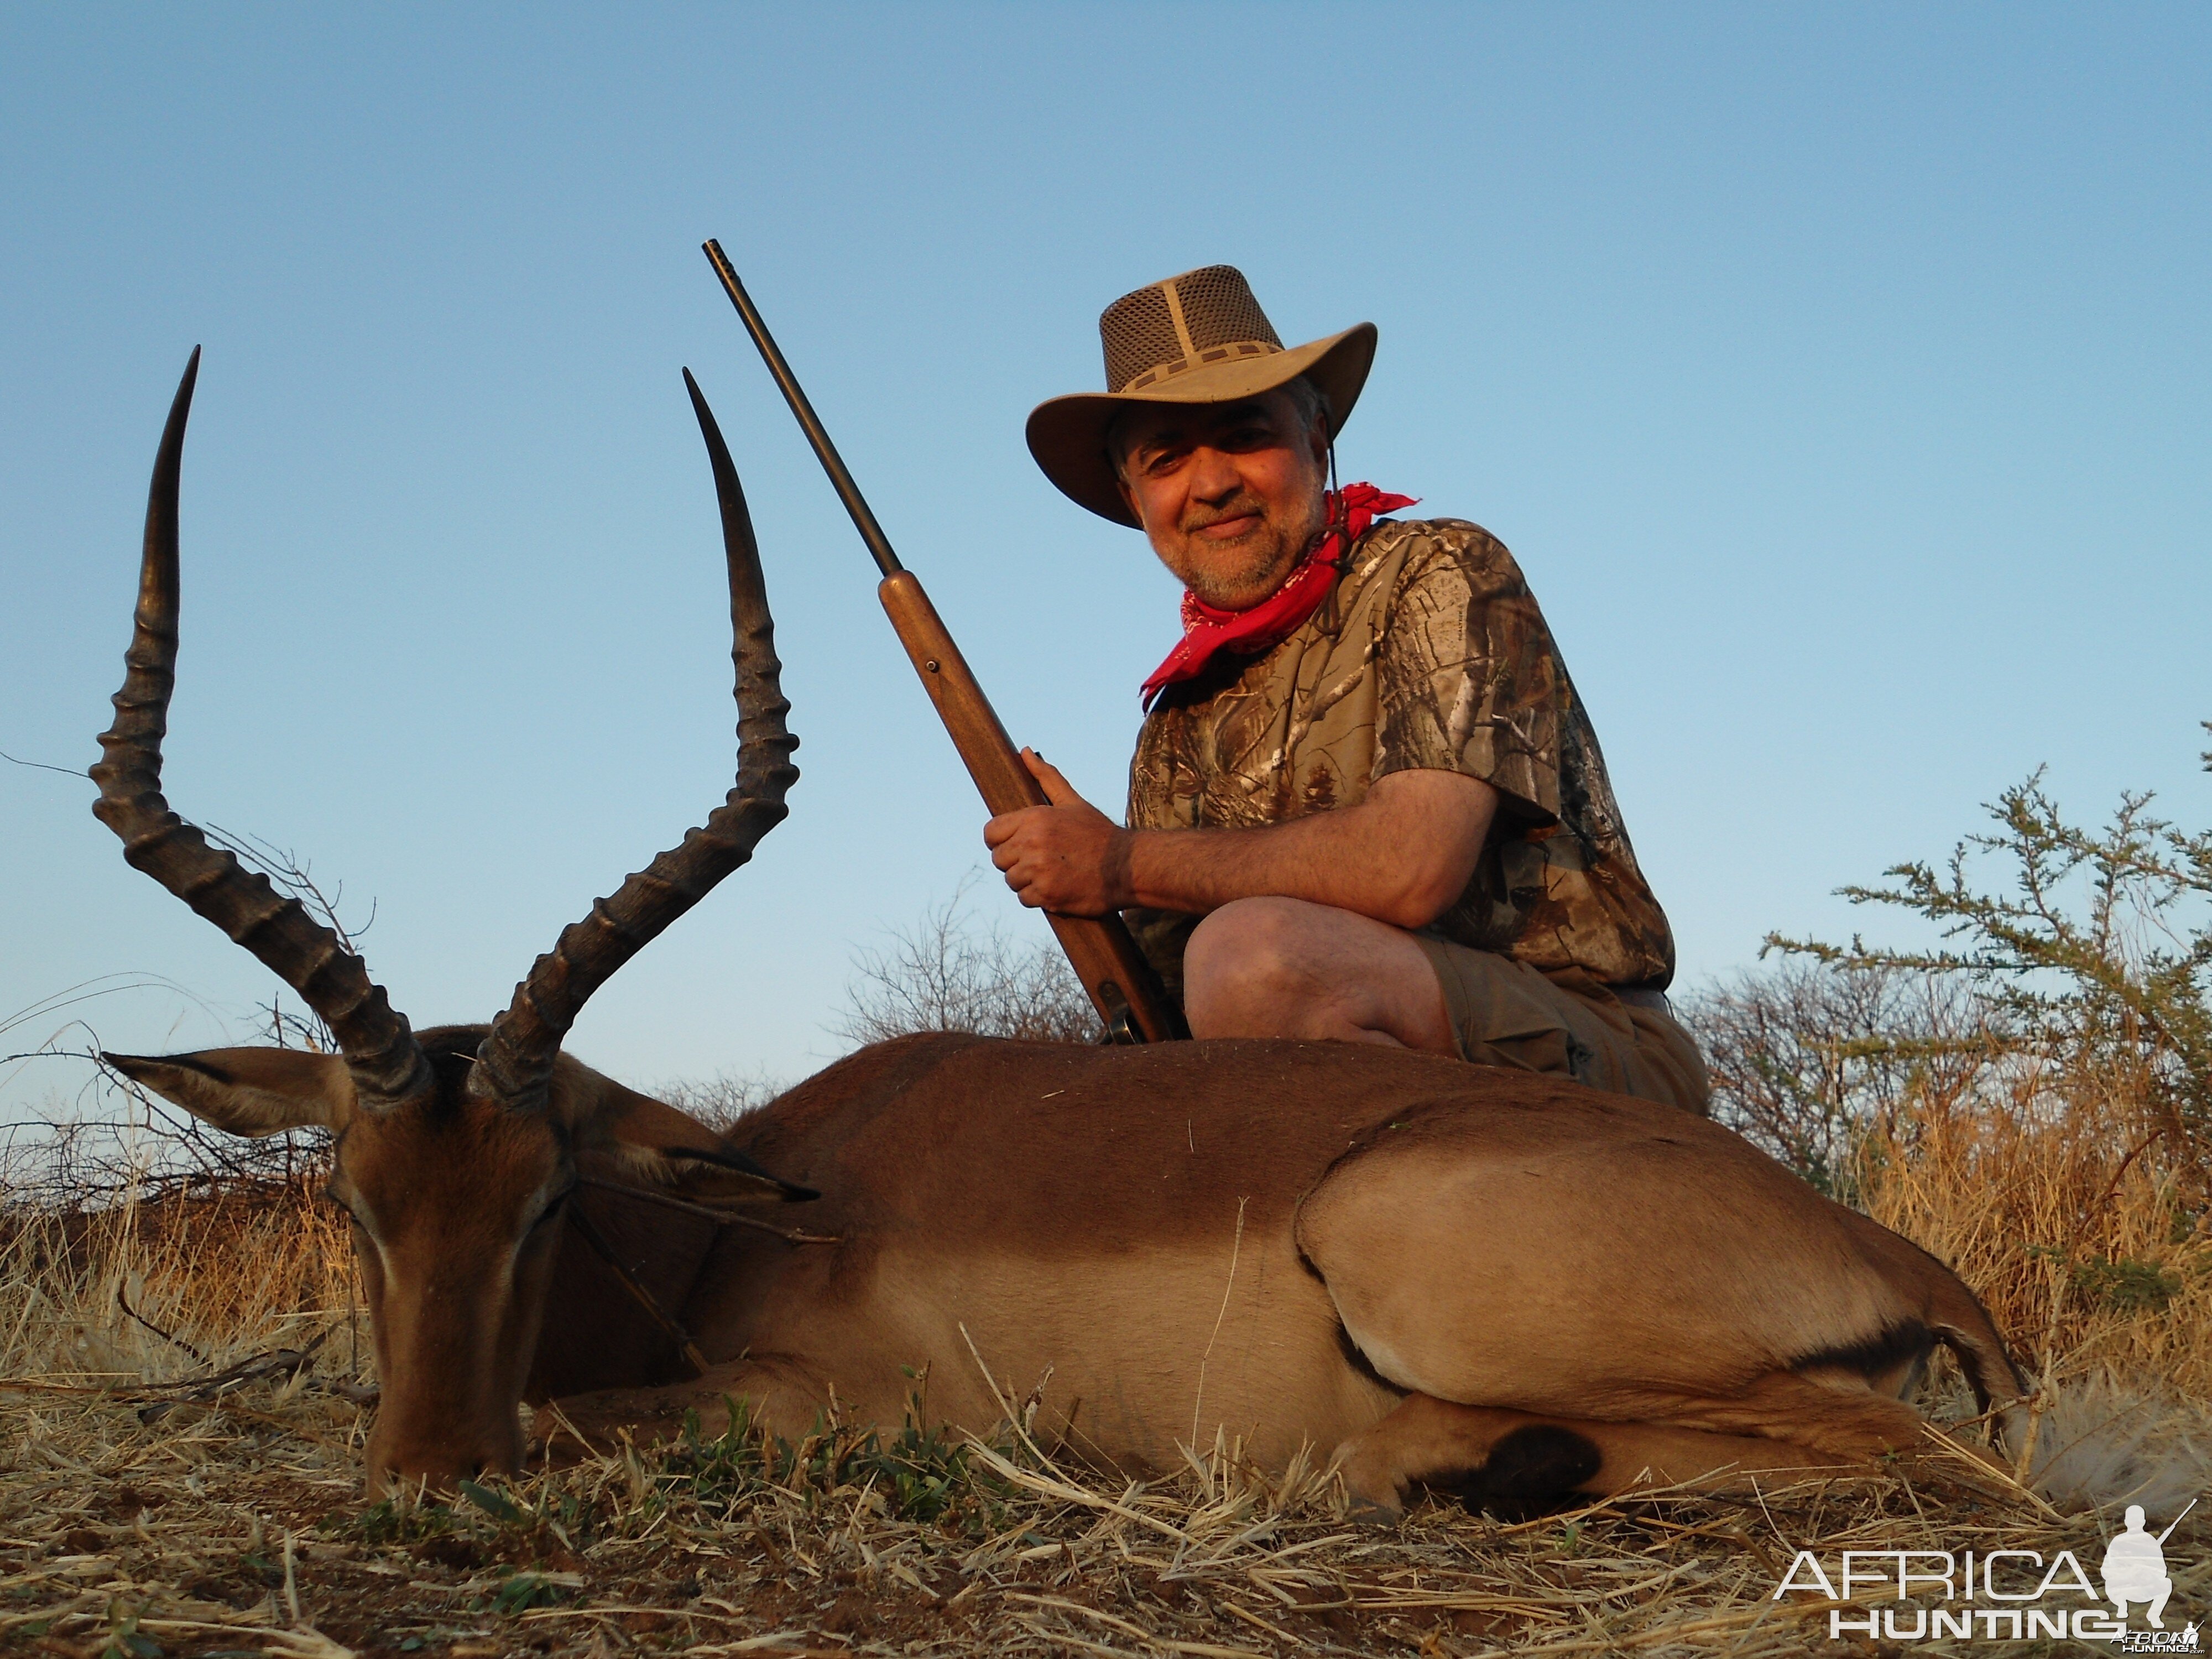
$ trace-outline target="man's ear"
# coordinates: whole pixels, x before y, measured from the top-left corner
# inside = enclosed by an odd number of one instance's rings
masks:
[[[101,1060],[115,1070],[212,1126],[240,1136],[257,1138],[311,1124],[341,1132],[355,1109],[355,1091],[343,1057],[294,1049],[236,1047],[159,1058],[102,1053]]]

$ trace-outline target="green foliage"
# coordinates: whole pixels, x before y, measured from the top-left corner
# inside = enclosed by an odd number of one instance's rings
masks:
[[[509,1524],[520,1524],[527,1519],[523,1510],[505,1494],[470,1480],[462,1480],[458,1488],[461,1495],[495,1520]]]
[[[1848,946],[1770,935],[1767,947],[1849,973],[1904,975],[1965,986],[1978,1006],[1984,1041],[2069,1064],[2129,1075],[2152,1108],[2145,1132],[2170,1142],[2166,1155],[2202,1190],[2212,1123],[2212,832],[2191,834],[2151,815],[2149,793],[2128,793],[2101,830],[2073,824],[2043,789],[2040,770],[1988,808],[1995,829],[1960,842],[1943,866],[1913,861],[1889,867],[1887,884],[1840,889],[1853,902],[1910,909],[1936,924],[1945,943],[1930,950],[1890,950],[1855,937]],[[1993,860],[2005,874],[2001,883],[1984,884],[1983,866]]]
[[[551,1605],[568,1599],[571,1593],[568,1588],[528,1571],[518,1571],[506,1580],[493,1599],[492,1610],[499,1614],[511,1616],[537,1607]]]
[[[387,1497],[356,1515],[338,1514],[325,1518],[324,1530],[354,1535],[363,1542],[374,1545],[415,1544],[453,1532],[457,1520],[450,1507],[434,1502],[413,1502]]]
[[[107,1609],[108,1631],[106,1642],[100,1651],[100,1659],[162,1659],[163,1649],[152,1638],[139,1631],[142,1609],[118,1598],[111,1601]]]
[[[679,1490],[702,1504],[732,1508],[741,1500],[774,1480],[770,1439],[752,1425],[750,1401],[725,1395],[729,1420],[722,1433],[711,1438],[704,1437],[697,1412],[686,1411],[682,1434],[665,1455],[657,1488],[664,1492]]]
[[[2095,1255],[2074,1265],[2070,1273],[2075,1289],[2091,1304],[2124,1315],[2160,1311],[2185,1288],[2182,1281],[2154,1263],[2127,1258],[2114,1261]]]
[[[754,1420],[748,1401],[727,1397],[728,1420],[719,1434],[706,1433],[696,1412],[687,1413],[681,1435],[660,1449],[623,1450],[627,1481],[591,1481],[580,1491],[557,1474],[511,1486],[460,1480],[450,1504],[418,1496],[385,1499],[360,1512],[328,1518],[323,1530],[376,1546],[404,1546],[441,1565],[472,1571],[489,1565],[540,1561],[557,1546],[563,1560],[609,1534],[634,1536],[672,1513],[687,1519],[702,1511],[711,1523],[742,1522],[756,1501],[799,1499],[811,1511],[834,1500],[911,1524],[935,1527],[951,1534],[981,1537],[1004,1530],[1008,1504],[1017,1495],[996,1474],[972,1462],[970,1443],[939,1428],[925,1428],[918,1397],[896,1433],[823,1421],[794,1443],[769,1432]],[[504,1582],[487,1606],[501,1614],[519,1612],[567,1595],[559,1578],[523,1568]]]
[[[434,1558],[443,1549],[458,1559],[481,1560],[489,1548],[541,1550],[556,1546],[574,1551],[602,1519],[589,1502],[560,1488],[540,1488],[534,1498],[476,1481],[462,1480],[457,1488],[465,1507],[424,1498],[387,1498],[356,1514],[329,1516],[320,1525],[324,1532],[375,1545],[430,1546]]]
[[[953,1444],[941,1429],[921,1430],[909,1415],[899,1432],[879,1445],[872,1432],[854,1458],[855,1472],[868,1479],[878,1480],[896,1517],[924,1523],[938,1521],[958,1503],[963,1491],[975,1478],[965,1444]]]
[[[857,1486],[877,1493],[892,1518],[925,1524],[951,1520],[977,1531],[996,1514],[1006,1495],[996,1478],[972,1468],[968,1446],[939,1428],[922,1428],[911,1405],[900,1430],[887,1437],[878,1430],[835,1426],[817,1419],[814,1431],[794,1444],[755,1426],[745,1401],[727,1399],[730,1421],[720,1435],[705,1437],[696,1413],[687,1414],[684,1433],[665,1455],[657,1485],[663,1493],[730,1510],[757,1492],[770,1486],[816,1499]]]
[[[2157,1263],[2129,1257],[2112,1258],[2093,1253],[2077,1256],[2069,1249],[2031,1243],[2023,1249],[2026,1255],[2057,1262],[2074,1292],[2090,1308],[2128,1316],[2160,1312],[2187,1287],[2183,1281]]]

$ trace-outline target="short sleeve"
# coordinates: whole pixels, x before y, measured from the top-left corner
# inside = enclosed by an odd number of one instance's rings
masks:
[[[1446,520],[1426,525],[1422,545],[1409,549],[1377,649],[1378,721],[1374,777],[1412,769],[1451,770],[1488,781],[1532,816],[1553,821],[1561,805],[1561,739],[1573,694],[1551,635],[1518,566],[1503,544],[1475,526]]]

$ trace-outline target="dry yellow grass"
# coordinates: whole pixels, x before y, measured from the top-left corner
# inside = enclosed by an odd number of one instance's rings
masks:
[[[258,1188],[72,1217],[14,1211],[0,1247],[0,1642],[12,1649],[133,1659],[164,1655],[506,1652],[1285,1654],[1290,1652],[1790,1655],[1827,1643],[1826,1601],[1771,1595],[1797,1550],[1889,1549],[2072,1549],[2093,1571],[2113,1516],[2057,1511],[1936,1458],[1882,1478],[1770,1491],[1751,1502],[1661,1494],[1515,1524],[1430,1503],[1387,1532],[1348,1526],[1325,1470],[1267,1477],[1220,1446],[1174,1478],[1139,1485],[1049,1464],[1003,1425],[989,1445],[832,1432],[782,1452],[756,1437],[674,1448],[615,1447],[454,1504],[362,1509],[358,1475],[370,1362],[346,1238],[332,1213],[298,1186]],[[2008,1109],[1984,1094],[1916,1102],[1866,1143],[1862,1189],[1876,1216],[1958,1263],[2063,1402],[2039,1419],[2039,1462],[2086,1437],[2100,1480],[2145,1480],[2163,1516],[2203,1480],[2212,1369],[2207,1244],[2167,1168],[2091,1115]],[[2169,1541],[2179,1612],[2212,1609],[2212,1523],[2200,1509]],[[1933,1408],[1954,1421],[1970,1408],[1942,1378]]]
[[[1867,1212],[1951,1264],[1981,1295],[2055,1415],[2039,1425],[2036,1464],[2056,1496],[2075,1499],[2148,1483],[2144,1499],[2156,1505],[2200,1489],[2212,1452],[2205,1403],[2212,1401],[2212,1231],[2207,1229],[2199,1171],[2166,1153],[2167,1138],[2141,1109],[2145,1091],[2127,1074],[1992,1063],[1916,1091],[1902,1111],[1872,1127],[1858,1149],[1856,1182]]]
[[[349,1360],[356,1337],[363,1364],[369,1351],[350,1246],[342,1217],[314,1198],[319,1179],[313,1176],[293,1182],[252,1182],[84,1212],[60,1213],[26,1204],[6,1212],[0,1225],[0,1287],[6,1321],[0,1376],[62,1382],[109,1377],[137,1383],[219,1368],[245,1352],[336,1336]]]

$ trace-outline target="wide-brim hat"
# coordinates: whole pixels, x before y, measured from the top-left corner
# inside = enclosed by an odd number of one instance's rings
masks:
[[[1352,410],[1370,368],[1379,336],[1374,325],[1364,322],[1326,337],[1286,349],[1237,269],[1218,264],[1195,270],[1134,291],[1107,307],[1099,321],[1108,391],[1057,397],[1035,408],[1025,426],[1030,450],[1047,477],[1075,502],[1120,525],[1139,526],[1122,497],[1107,441],[1111,423],[1133,404],[1222,404],[1261,395],[1305,375],[1326,395],[1328,437],[1333,441]]]

